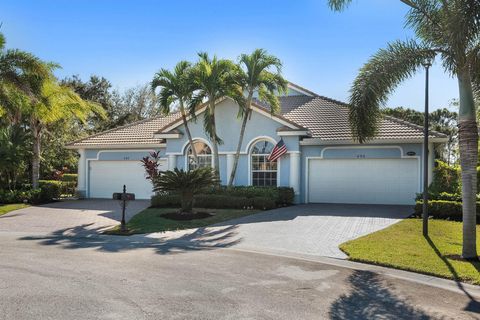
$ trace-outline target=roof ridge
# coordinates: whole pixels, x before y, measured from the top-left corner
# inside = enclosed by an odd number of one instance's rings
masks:
[[[85,137],[78,139],[77,139],[66,144],[66,146],[74,145],[76,143],[105,134],[123,129],[136,125],[155,120],[161,118],[165,118],[175,114],[179,112],[177,110],[177,112],[169,114],[170,115],[159,115],[152,117],[135,121],[131,123],[127,124],[117,127],[105,130]]]
[[[423,132],[424,127],[405,120],[400,119],[389,115],[383,115],[384,118],[391,121],[396,122],[401,124],[406,125],[413,128]],[[447,137],[447,135],[443,133],[433,130],[429,130],[429,133],[433,133],[435,135],[442,137]]]

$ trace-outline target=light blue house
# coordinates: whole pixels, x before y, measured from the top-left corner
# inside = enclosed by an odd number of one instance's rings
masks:
[[[390,117],[383,118],[377,137],[366,144],[353,142],[348,122],[348,108],[342,103],[316,94],[290,82],[288,95],[280,97],[281,113],[272,116],[264,105],[255,102],[252,116],[248,123],[234,185],[287,186],[294,188],[297,202],[392,204],[412,204],[416,193],[421,192],[422,180],[422,144],[423,132],[421,127]],[[191,149],[179,114],[148,119],[110,130],[71,143],[66,147],[78,150],[80,155],[78,169],[78,192],[89,198],[111,198],[113,192],[119,192],[125,183],[129,192],[135,193],[137,198],[151,198],[152,188],[139,161],[153,151],[159,151],[161,155],[161,169],[191,168]],[[216,109],[217,131],[223,142],[219,147],[220,166],[219,170],[222,183],[226,184],[233,165],[241,122],[237,117],[238,107],[232,99],[224,98],[218,102]],[[203,129],[203,119],[201,115],[205,108],[199,108],[196,122],[190,119],[189,125],[201,166],[213,166],[213,161],[211,144]],[[284,139],[288,152],[275,162],[267,162],[271,150],[280,139]],[[429,172],[431,177],[433,165],[433,145],[448,140],[442,133],[430,132]]]

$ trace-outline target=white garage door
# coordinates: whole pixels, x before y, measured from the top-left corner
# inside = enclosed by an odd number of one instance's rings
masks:
[[[417,159],[334,159],[310,159],[308,175],[308,202],[319,203],[348,203],[371,204],[414,204],[414,199],[419,187],[419,165]]]
[[[90,161],[89,168],[90,172],[89,177],[89,185],[90,187],[89,198],[106,198],[111,199],[114,192],[121,192],[124,184],[127,188],[127,192],[134,193],[137,199],[149,199],[153,193],[150,181],[145,179],[145,171],[140,162],[141,161]],[[160,170],[167,170],[167,160],[162,160]]]

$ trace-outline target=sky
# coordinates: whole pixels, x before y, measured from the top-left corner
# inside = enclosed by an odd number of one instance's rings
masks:
[[[347,10],[341,13],[330,11],[326,0],[246,0],[242,1],[214,0],[191,1],[183,0],[29,0],[1,0],[0,13],[1,30],[7,38],[7,47],[29,51],[47,61],[54,61],[63,67],[55,73],[61,78],[77,74],[85,81],[91,74],[106,77],[115,88],[122,89],[148,83],[159,68],[171,68],[180,60],[196,61],[198,52],[204,51],[222,58],[236,60],[240,54],[252,52],[255,48],[263,48],[283,61],[283,76],[289,80],[321,95],[344,101],[348,100],[350,86],[362,65],[379,49],[385,47],[389,41],[412,39],[412,31],[404,28],[404,18],[408,8],[398,0],[355,0]],[[456,80],[447,76],[437,60],[430,72],[430,109],[450,107],[452,99],[459,97]],[[406,81],[393,92],[387,103],[388,107],[402,106],[422,110],[424,106],[424,71],[420,70],[415,77]]]

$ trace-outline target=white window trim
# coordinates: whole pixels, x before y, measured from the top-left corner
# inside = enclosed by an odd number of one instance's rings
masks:
[[[252,178],[252,153],[251,153],[253,145],[257,142],[262,141],[266,141],[270,142],[274,144],[274,147],[277,143],[276,140],[270,137],[266,136],[260,136],[251,140],[248,144],[246,149],[248,157],[248,185],[251,186],[253,185]],[[281,186],[280,185],[281,175],[281,158],[280,158],[278,159],[277,160],[277,187]]]
[[[182,152],[181,155],[184,155],[185,160],[184,163],[184,169],[185,171],[189,170],[189,161],[188,150],[190,143],[191,142],[187,141],[182,148]],[[210,149],[211,151],[211,166],[213,169],[214,165],[214,158],[213,149],[211,145],[208,140],[207,140],[203,138],[200,137],[196,138],[192,138],[193,144],[197,141],[205,143]]]

